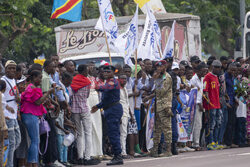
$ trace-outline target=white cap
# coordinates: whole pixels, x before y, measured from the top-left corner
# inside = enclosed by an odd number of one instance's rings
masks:
[[[175,69],[179,69],[179,64],[177,62],[173,62],[171,69],[174,70]]]

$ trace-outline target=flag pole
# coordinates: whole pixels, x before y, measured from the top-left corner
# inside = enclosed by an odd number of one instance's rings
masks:
[[[137,48],[135,51],[135,78],[137,81],[137,56],[138,58],[137,53]],[[135,93],[137,89],[136,88],[137,85],[134,85],[134,91]],[[134,99],[134,103],[135,105],[133,106],[136,106],[136,95]]]
[[[160,55],[160,58],[162,58],[162,54],[158,43],[157,44],[158,51]]]
[[[110,64],[111,66],[112,64],[112,60],[109,46],[107,38],[106,31],[104,30],[105,39],[106,43],[109,56]]]

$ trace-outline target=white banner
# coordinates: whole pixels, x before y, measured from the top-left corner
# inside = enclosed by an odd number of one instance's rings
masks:
[[[147,150],[151,150],[149,149],[153,148],[154,144],[153,139],[153,133],[155,121],[155,115],[154,108],[153,106],[155,102],[155,98],[153,98],[151,102],[149,110],[146,112],[148,113],[147,116],[146,133],[146,146]]]
[[[154,12],[152,13],[163,14],[167,13],[161,0],[150,0],[147,4],[147,6]],[[147,13],[147,9],[145,4],[141,9],[145,15]]]
[[[183,142],[183,143],[187,142],[189,138],[188,139],[188,135],[186,131],[182,122],[182,120],[180,114],[177,114],[176,117],[177,121],[178,133],[178,142]]]
[[[110,48],[113,48],[114,44],[114,42],[116,39],[118,35],[118,27],[114,14],[110,0],[97,0],[98,2],[100,14],[100,17],[97,23],[95,28],[102,31],[105,31],[107,36],[108,41]],[[104,26],[104,30],[103,28]]]
[[[171,32],[170,32],[168,40],[165,48],[163,54],[163,58],[170,57],[174,56],[173,55],[174,47],[175,36],[174,38],[175,32],[175,24],[176,22],[175,19],[172,25]]]
[[[133,65],[133,64],[130,58],[131,58],[131,55],[133,55],[138,46],[138,4],[136,10],[136,11],[134,16],[131,21],[126,31],[118,36],[118,37],[115,43],[115,47],[118,48],[119,52],[124,54],[125,63],[131,66]]]

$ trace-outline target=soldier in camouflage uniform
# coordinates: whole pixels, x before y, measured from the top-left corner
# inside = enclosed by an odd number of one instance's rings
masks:
[[[151,155],[154,157],[163,156],[170,156],[172,155],[171,150],[172,137],[171,118],[173,115],[171,108],[172,106],[172,81],[171,76],[167,73],[166,72],[166,65],[165,67],[166,62],[165,60],[161,60],[156,63],[157,70],[156,71],[153,77],[154,78],[155,86],[156,104],[155,117],[154,136],[153,140],[154,142],[154,146],[151,151]],[[159,155],[158,154],[158,146],[160,142],[161,134],[164,133],[164,138],[167,145],[167,150],[166,152]]]

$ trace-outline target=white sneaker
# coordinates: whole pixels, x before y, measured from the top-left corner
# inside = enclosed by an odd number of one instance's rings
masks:
[[[61,163],[57,160],[53,163],[56,165],[60,167],[67,167]]]
[[[194,152],[196,150],[194,149],[190,148],[186,146],[183,148],[188,152]]]
[[[187,152],[185,148],[179,148],[178,151],[180,153],[182,153]]]

